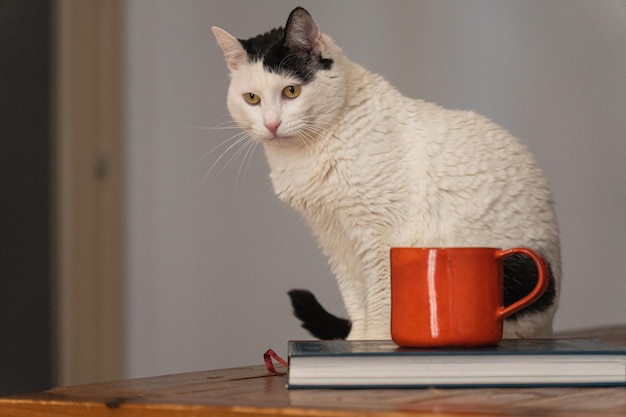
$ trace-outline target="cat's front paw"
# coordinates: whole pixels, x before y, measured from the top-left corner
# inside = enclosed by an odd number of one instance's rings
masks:
[[[352,330],[346,340],[390,340],[391,338],[390,327],[387,325],[369,325],[361,323],[355,321],[353,323]]]
[[[352,320],[352,326],[351,330],[346,340],[367,340],[367,328],[365,320]]]
[[[374,329],[368,328],[368,332],[366,338],[368,340],[390,340],[391,336],[390,329],[386,326],[385,328],[379,329]]]

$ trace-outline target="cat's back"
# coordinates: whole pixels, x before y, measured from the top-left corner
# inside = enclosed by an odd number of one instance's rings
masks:
[[[423,100],[405,98],[393,113],[396,120],[388,124],[390,128],[385,140],[398,141],[395,156],[398,160],[397,169],[411,180],[404,180],[412,187],[414,194],[411,204],[421,207],[419,215],[430,223],[443,218],[450,229],[455,231],[453,241],[437,242],[442,234],[440,230],[434,231],[431,244],[482,245],[488,240],[499,242],[504,246],[520,239],[520,235],[526,235],[529,240],[552,240],[556,222],[547,182],[533,155],[522,142],[505,129],[488,118],[472,111],[447,109]]]
[[[369,74],[364,79],[368,85],[372,85],[370,98],[355,97],[354,101],[359,103],[363,111],[357,111],[357,120],[366,121],[372,126],[373,133],[385,132],[382,140],[396,146],[401,153],[411,152],[411,148],[419,150],[420,155],[412,155],[430,159],[434,163],[439,163],[447,166],[462,165],[466,167],[490,164],[493,169],[497,166],[504,167],[520,162],[534,166],[536,165],[534,158],[524,145],[508,131],[487,117],[473,111],[450,109],[428,101],[407,97],[377,74]]]
[[[428,165],[429,169],[443,176],[457,177],[483,175],[501,175],[509,178],[516,175],[544,177],[534,156],[520,140],[498,124],[487,117],[472,111],[448,109],[424,100],[405,98],[402,110],[398,109],[396,113],[401,120],[393,125],[393,134],[401,137],[402,141],[419,150],[419,154],[412,153],[413,157]]]

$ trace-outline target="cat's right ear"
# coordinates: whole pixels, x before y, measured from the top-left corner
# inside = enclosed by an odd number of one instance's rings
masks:
[[[213,26],[212,29],[218,43],[223,52],[227,66],[232,71],[236,70],[241,65],[247,62],[247,53],[239,41],[234,37],[225,31],[217,27]]]

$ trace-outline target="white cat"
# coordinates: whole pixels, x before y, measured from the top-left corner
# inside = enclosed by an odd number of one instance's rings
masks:
[[[349,339],[390,339],[390,247],[492,246],[499,247],[527,246],[542,252],[551,269],[550,288],[539,301],[505,321],[504,337],[549,336],[557,303],[561,272],[559,235],[552,199],[543,175],[529,151],[505,130],[484,117],[468,111],[448,110],[427,102],[404,97],[383,78],[350,61],[328,35],[322,34],[306,9],[293,9],[285,26],[247,40],[239,40],[218,28],[212,28],[226,59],[231,78],[227,101],[231,116],[250,136],[263,143],[276,195],[302,213],[328,258],[351,320],[342,320],[328,314],[306,290],[291,293],[296,315],[304,321],[303,326],[320,338],[344,337],[349,333]],[[505,261],[505,305],[529,294],[536,281],[534,263],[522,256]]]

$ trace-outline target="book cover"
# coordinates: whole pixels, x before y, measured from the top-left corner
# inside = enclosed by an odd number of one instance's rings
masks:
[[[389,388],[424,387],[563,386],[599,386],[626,385],[626,349],[593,339],[513,339],[503,341],[496,346],[462,349],[457,348],[425,349],[402,348],[389,341],[289,341],[289,365],[288,388],[365,388],[384,387]]]

